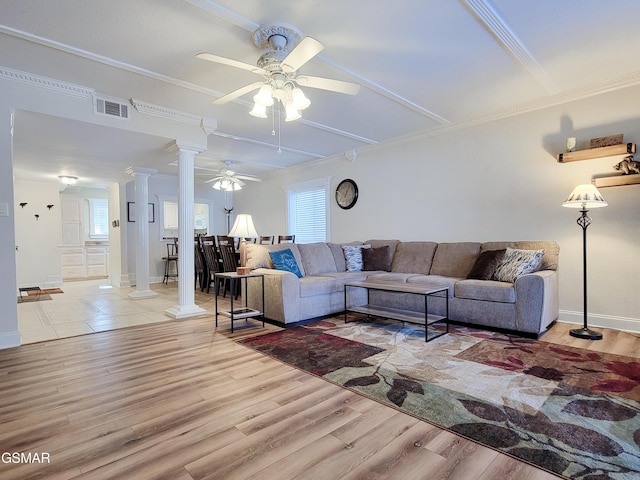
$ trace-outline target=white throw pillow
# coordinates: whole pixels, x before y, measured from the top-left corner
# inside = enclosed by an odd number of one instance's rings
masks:
[[[539,270],[542,263],[542,259],[544,254],[544,250],[526,250],[507,248],[502,262],[497,268],[492,278],[498,281],[514,283],[518,277]]]

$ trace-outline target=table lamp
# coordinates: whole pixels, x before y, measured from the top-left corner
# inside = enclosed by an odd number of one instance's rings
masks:
[[[238,214],[238,215],[232,228],[227,235],[230,237],[237,237],[241,238],[240,251],[241,266],[236,269],[237,275],[245,275],[250,273],[250,268],[246,267],[246,238],[257,238],[258,235],[255,229],[251,215],[247,214]]]

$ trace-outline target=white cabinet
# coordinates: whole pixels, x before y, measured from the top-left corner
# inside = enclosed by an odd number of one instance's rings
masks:
[[[108,246],[104,245],[77,247],[61,247],[62,276],[64,280],[87,278],[104,277],[108,274],[107,268],[108,260]]]

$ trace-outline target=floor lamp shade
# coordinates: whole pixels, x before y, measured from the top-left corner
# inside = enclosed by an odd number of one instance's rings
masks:
[[[583,232],[583,328],[575,329],[570,330],[570,335],[579,338],[594,340],[602,339],[602,333],[592,330],[588,328],[587,299],[587,227],[591,224],[591,219],[587,214],[588,210],[594,208],[606,207],[608,204],[594,185],[590,184],[585,184],[576,186],[562,206],[570,208],[580,208],[581,215],[577,220],[578,225],[582,228]]]
[[[232,228],[227,235],[230,237],[236,237],[241,238],[240,252],[241,266],[237,268],[237,273],[240,275],[244,275],[250,273],[250,269],[246,268],[246,238],[257,238],[258,234],[255,229],[251,215],[247,214],[238,214],[238,215]]]

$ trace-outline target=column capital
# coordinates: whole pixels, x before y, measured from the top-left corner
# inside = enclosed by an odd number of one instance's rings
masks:
[[[126,173],[134,177],[137,175],[146,175],[150,176],[155,174],[157,173],[157,169],[148,168],[131,166],[125,170],[125,174]]]
[[[185,151],[191,152],[195,155],[203,152],[207,150],[206,144],[205,146],[189,142],[186,142],[178,140],[174,140],[166,145],[165,148],[166,151],[171,153]]]

